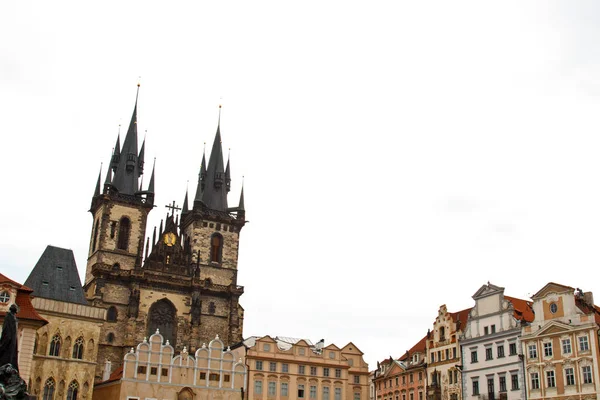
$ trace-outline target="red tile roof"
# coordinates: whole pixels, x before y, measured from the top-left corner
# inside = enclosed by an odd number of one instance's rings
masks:
[[[463,330],[466,326],[468,316],[473,307],[471,307],[457,312],[451,313],[450,314],[453,319],[455,323],[460,323],[460,326],[456,329],[459,330]]]
[[[45,319],[38,314],[31,302],[31,294],[33,290],[12,280],[0,273],[0,283],[7,283],[13,286],[17,289],[16,303],[19,307],[19,311],[16,317],[20,320],[28,320],[39,321],[43,322],[42,326],[48,323]],[[0,317],[4,317],[7,312],[0,312]]]
[[[534,314],[532,306],[532,302],[504,295],[504,298],[512,303],[514,310],[514,317],[518,320],[529,322],[533,322],[535,318],[535,314]]]

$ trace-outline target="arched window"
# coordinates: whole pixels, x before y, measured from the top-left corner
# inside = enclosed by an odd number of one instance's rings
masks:
[[[220,234],[216,233],[214,233],[211,237],[211,262],[221,263],[222,258],[223,238]]]
[[[54,400],[55,382],[52,378],[48,378],[45,383],[44,388],[42,400]]]
[[[107,313],[107,321],[110,322],[116,322],[117,320],[118,313],[116,307],[114,306],[112,306],[108,308]]]
[[[108,343],[113,343],[113,342],[115,338],[115,337],[114,333],[110,332],[110,334],[109,332],[106,339]]]
[[[77,400],[79,387],[78,383],[74,379],[70,384],[68,388],[67,395],[67,400]]]
[[[50,344],[49,356],[57,356],[57,358],[60,354],[61,344],[61,338],[59,334],[55,334],[52,338]]]
[[[83,359],[84,345],[84,340],[82,336],[78,337],[80,338],[77,338],[74,344],[73,349],[72,358],[77,359]]]
[[[93,236],[92,251],[93,253],[96,249],[97,242],[99,227],[99,219],[96,219],[95,226],[93,232]]]
[[[169,340],[170,344],[175,347],[177,320],[176,321],[177,311],[174,305],[168,299],[161,299],[153,304],[150,308],[148,315],[148,336],[154,334],[158,328],[159,331],[165,340]]]
[[[131,221],[126,217],[122,217],[119,224],[118,242],[117,245],[118,249],[124,250],[128,250],[129,239],[131,227]]]

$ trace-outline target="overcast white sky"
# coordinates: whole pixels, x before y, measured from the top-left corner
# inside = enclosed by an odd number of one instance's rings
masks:
[[[251,222],[242,230],[238,283],[244,285],[245,335],[281,335],[327,340],[341,346],[351,340],[363,351],[370,366],[389,355],[400,356],[426,333],[443,303],[453,312],[473,305],[472,294],[487,281],[506,287],[506,294],[526,299],[550,280],[598,292],[600,224],[600,119],[600,6],[596,1],[484,2],[311,1],[105,2],[92,7],[89,2],[4,1],[0,17],[0,130],[3,151],[0,160],[0,272],[23,283],[47,244],[73,249],[81,275],[85,269],[92,219],[88,211],[101,161],[107,164],[120,124],[127,125],[134,105],[136,84],[140,75],[139,134],[147,130],[146,171],[156,156],[157,207],[152,213],[148,234],[166,213],[164,205],[175,200],[181,205],[188,180],[193,197],[204,141],[210,150],[216,127],[219,103],[223,103],[222,130],[224,148],[231,148],[233,186],[229,202],[236,205],[244,175],[247,217]]]

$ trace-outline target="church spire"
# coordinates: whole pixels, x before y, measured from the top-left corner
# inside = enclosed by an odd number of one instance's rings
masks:
[[[199,176],[197,188],[196,192],[195,201],[201,201],[202,199],[202,194],[205,186],[206,172],[206,160],[205,153],[206,143],[204,143],[204,147]]]
[[[119,163],[120,155],[120,124],[119,126],[119,130],[115,146],[113,150],[113,154],[111,158],[111,163],[109,168],[112,168],[113,172],[116,170]]]
[[[139,156],[144,154],[138,154],[137,131],[137,103],[140,85],[138,83],[138,90],[136,96],[136,100],[131,120],[119,157],[112,183],[114,188],[120,193],[124,194],[133,195],[138,189],[138,179],[142,172],[140,165],[140,161]]]
[[[156,158],[154,158],[153,167],[149,184],[148,188],[148,192],[152,194],[154,194],[155,178],[155,168]]]
[[[186,213],[189,211],[188,206],[188,189],[186,188],[185,198],[184,199],[182,207],[182,214],[185,213]]]
[[[138,156],[138,161],[139,175],[140,177],[143,173],[144,164],[145,148],[145,136],[142,144],[141,149]]]
[[[219,116],[219,121],[209,160],[206,170],[205,179],[199,185],[199,189],[204,189],[200,191],[200,199],[197,190],[196,200],[200,200],[206,207],[213,210],[220,211],[227,211],[227,188],[225,176],[225,167],[223,159],[220,126],[220,113]]]
[[[94,197],[99,196],[100,194],[101,175],[102,167],[102,163],[101,165],[97,181],[94,193]]]
[[[231,191],[230,190],[231,183],[230,170],[230,149],[229,149],[227,165],[226,164],[225,175],[225,180],[227,192]]]

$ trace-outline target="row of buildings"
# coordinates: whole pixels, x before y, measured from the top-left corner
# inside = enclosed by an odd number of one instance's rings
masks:
[[[72,251],[48,245],[23,285],[0,274],[0,323],[12,303],[19,305],[19,369],[31,395],[42,400],[115,399],[130,400],[257,399],[367,400],[370,374],[361,352],[352,342],[342,347],[287,337],[243,337],[244,310],[239,301],[245,290],[238,282],[238,260],[241,230],[246,224],[243,188],[236,206],[228,204],[232,173],[230,161],[223,158],[220,117],[209,159],[204,153],[184,155],[198,158],[200,169],[195,195],[189,198],[186,190],[181,206],[169,205],[170,213],[147,235],[148,216],[155,206],[155,176],[153,170],[145,188],[140,181],[145,169],[145,141],[138,147],[137,97],[132,117],[124,141],[118,136],[106,170],[98,175],[90,206],[92,218],[87,264],[82,285]]]
[[[456,312],[448,312],[447,307],[442,304],[431,329],[412,349],[397,359],[392,358],[382,361],[372,373],[371,397],[376,400],[461,400],[597,399],[600,380],[599,372],[600,367],[599,344],[600,308],[594,305],[593,293],[551,282],[542,288],[528,301],[504,295],[504,288],[487,283],[473,295],[474,307]]]

